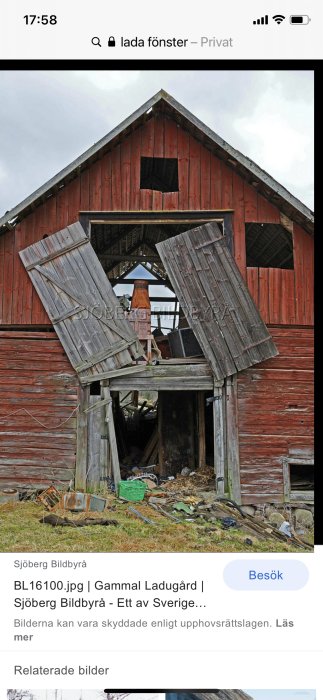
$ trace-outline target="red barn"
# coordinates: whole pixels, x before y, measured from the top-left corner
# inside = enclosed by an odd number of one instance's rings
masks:
[[[63,487],[70,481],[83,488],[88,480],[98,484],[112,472],[118,480],[118,417],[112,406],[121,391],[158,390],[158,416],[155,437],[161,474],[175,473],[184,466],[197,467],[213,460],[217,494],[228,494],[240,503],[311,501],[313,497],[312,395],[313,325],[313,214],[307,207],[246,156],[237,151],[162,90],[116,128],[11,211],[0,218],[0,485],[39,488],[53,482]],[[174,291],[176,326],[163,342],[172,348],[157,364],[143,363],[144,349],[112,289],[140,264],[150,271],[150,298],[159,283]]]

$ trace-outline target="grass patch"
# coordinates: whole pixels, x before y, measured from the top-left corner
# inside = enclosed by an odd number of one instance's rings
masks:
[[[64,553],[109,552],[290,552],[301,552],[298,548],[268,539],[258,539],[252,536],[252,547],[245,544],[246,534],[240,530],[224,531],[220,527],[210,532],[210,525],[201,519],[196,522],[175,523],[162,516],[145,503],[133,504],[142,514],[155,522],[156,526],[146,524],[128,511],[128,504],[120,502],[112,497],[108,504],[108,509],[102,513],[90,514],[96,517],[104,517],[118,520],[118,526],[89,526],[80,528],[64,527],[56,527],[38,522],[46,512],[43,507],[33,502],[0,505],[0,552],[55,552]],[[85,516],[81,514],[76,516],[65,512],[56,511],[58,515],[66,515],[76,520]]]

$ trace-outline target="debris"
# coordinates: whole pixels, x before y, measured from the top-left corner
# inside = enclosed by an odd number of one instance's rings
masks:
[[[147,484],[140,480],[134,480],[128,481],[120,480],[118,487],[118,497],[130,501],[141,501],[144,499],[145,493],[147,489]]]
[[[19,494],[18,490],[9,488],[5,488],[0,491],[0,504],[8,503],[11,502],[15,502],[19,500]]]
[[[42,504],[47,510],[51,510],[58,504],[61,499],[61,494],[54,485],[50,485],[47,489],[43,491],[37,496],[36,501]]]
[[[157,523],[156,523],[145,516],[133,507],[129,507],[128,510],[129,511],[141,519],[148,524],[153,525],[157,525]]]
[[[238,526],[237,521],[233,518],[228,516],[228,517],[221,518],[221,524],[223,529],[227,529],[231,528],[236,527]]]
[[[269,514],[268,520],[270,524],[279,529],[281,525],[285,522],[285,517],[280,513],[276,511],[273,512]]]
[[[104,510],[106,505],[106,499],[102,498],[102,497],[86,493],[78,492],[71,492],[64,494],[62,501],[62,507],[67,510],[74,512],[85,512],[92,511],[99,512]]]
[[[157,512],[161,513],[166,517],[170,519],[175,522],[179,523],[183,522],[178,518],[177,518],[173,515],[169,513],[161,507],[154,503],[151,503],[151,499],[149,499],[149,503]]]
[[[279,532],[281,532],[287,536],[290,537],[292,537],[291,529],[290,524],[288,521],[284,521],[279,528]]]
[[[244,541],[245,544],[249,546],[252,546],[253,545],[253,541],[249,538],[246,538]]]
[[[187,467],[184,467],[181,471],[181,475],[186,476],[187,476],[191,473],[191,469]]]
[[[194,508],[195,507],[186,505],[185,503],[181,501],[182,502],[178,502],[173,505],[173,509],[178,511],[182,511],[190,515],[191,515],[194,510]]]
[[[111,525],[115,526],[119,524],[116,520],[102,519],[104,518],[94,519],[88,518],[77,520],[71,520],[66,517],[63,518],[54,514],[49,514],[40,519],[39,523],[49,524],[54,527],[61,526],[82,527],[92,525],[98,525],[107,526]]]
[[[147,477],[142,477],[142,481],[147,484],[148,489],[154,489],[158,487],[156,483],[151,479]]]

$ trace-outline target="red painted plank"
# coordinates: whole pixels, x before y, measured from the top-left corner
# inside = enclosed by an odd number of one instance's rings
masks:
[[[257,192],[257,206],[258,212],[257,214],[259,223],[280,223],[280,213],[277,207],[274,205],[261,195]]]
[[[101,208],[101,166],[102,162],[101,159],[94,163],[89,169],[89,184],[90,206],[90,210],[95,211],[99,211]]]
[[[164,140],[165,146],[165,158],[178,158],[178,131],[177,124],[173,120],[165,119],[165,136]],[[163,210],[177,210],[178,208],[179,196],[178,192],[166,192],[163,196]]]
[[[201,149],[201,209],[210,210],[210,201],[211,179],[211,156],[210,152],[202,146]]]
[[[210,178],[211,182],[210,197],[210,208],[216,210],[221,208],[221,202],[222,180],[222,161],[212,154],[210,164]]]
[[[232,183],[233,194],[232,205],[234,211],[233,216],[234,248],[234,254],[235,260],[244,279],[246,279],[246,252],[245,233],[244,210],[244,193],[243,182],[240,176],[233,172]]]
[[[159,116],[154,119],[154,157],[164,157],[164,133],[165,129],[164,124],[164,119]],[[153,191],[152,206],[153,211],[161,211],[163,208],[163,193],[155,190]]]
[[[180,128],[178,130],[178,167],[179,189],[178,209],[183,210],[188,210],[188,192],[189,170],[189,133]]]
[[[294,270],[282,270],[282,286],[281,290],[282,300],[281,316],[280,323],[285,324],[295,324],[295,275]]]
[[[189,210],[199,210],[201,207],[200,195],[201,175],[201,163],[200,159],[201,147],[199,142],[190,135],[189,140],[190,153],[189,170]]]
[[[141,129],[141,157],[148,157],[152,158],[154,154],[154,119],[150,118],[144,125]],[[145,211],[152,210],[153,194],[153,190],[149,189],[140,189],[140,209]]]
[[[282,314],[282,305],[284,302],[282,298],[282,274],[285,271],[277,268],[269,268],[269,322],[274,324],[281,322]]]
[[[79,214],[81,207],[81,193],[80,189],[81,182],[79,177],[76,177],[68,186],[69,213],[68,217],[69,219],[69,223],[73,223],[79,220]],[[51,231],[53,233],[57,230],[55,229]]]
[[[111,152],[109,152],[103,156],[101,166],[101,203],[103,211],[107,211],[111,210],[112,192],[112,159]]]
[[[131,152],[132,156],[131,165],[131,182],[130,205],[130,210],[135,211],[140,209],[140,164],[141,144],[140,131],[138,128],[131,136]]]
[[[15,231],[7,231],[4,239],[4,248],[5,264],[3,276],[4,296],[4,314],[3,312],[4,323],[12,323],[13,295],[13,287],[14,263],[15,241]]]
[[[121,145],[121,180],[122,184],[121,201],[121,207],[123,211],[129,211],[130,207],[130,197],[131,175],[131,142],[128,137]]]
[[[60,189],[57,195],[57,230],[60,230],[66,227],[69,223],[68,218],[68,198],[65,186],[64,188]]]
[[[222,183],[221,201],[223,209],[231,209],[233,206],[233,184],[232,186],[233,173],[231,169],[222,162]]]
[[[257,193],[255,189],[251,186],[248,183],[244,182],[244,191],[245,213],[245,222],[258,222],[258,213],[257,209],[258,205]]]
[[[4,305],[5,301],[4,296],[4,277],[5,257],[4,259],[5,253],[5,247],[4,243],[6,234],[0,235],[0,323],[4,323],[3,316],[4,318]]]
[[[119,144],[113,148],[112,152],[112,210],[121,210],[121,166],[120,155],[121,149]]]
[[[258,278],[259,274],[259,268],[247,268],[247,283],[249,291],[258,308],[259,300],[259,282]]]
[[[90,207],[89,181],[89,169],[87,168],[80,174],[80,207],[81,211],[88,211]]]
[[[269,268],[259,268],[259,309],[262,319],[266,323],[270,321],[269,308]]]

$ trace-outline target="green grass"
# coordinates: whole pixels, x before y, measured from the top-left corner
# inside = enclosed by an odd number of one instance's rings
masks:
[[[270,540],[258,539],[239,530],[224,531],[220,527],[210,532],[210,525],[204,521],[176,523],[169,520],[155,511],[145,503],[133,504],[141,513],[155,522],[156,526],[146,524],[128,511],[128,505],[111,498],[109,502],[109,508],[103,513],[92,514],[93,516],[110,518],[118,521],[118,526],[91,526],[79,528],[57,527],[40,523],[39,520],[45,512],[42,507],[33,502],[25,502],[0,506],[0,552],[60,552],[64,553],[101,552],[299,552],[302,551],[287,544]],[[84,516],[58,512],[59,515],[66,515],[76,519]],[[250,537],[254,545],[249,546],[244,543],[245,537]]]

